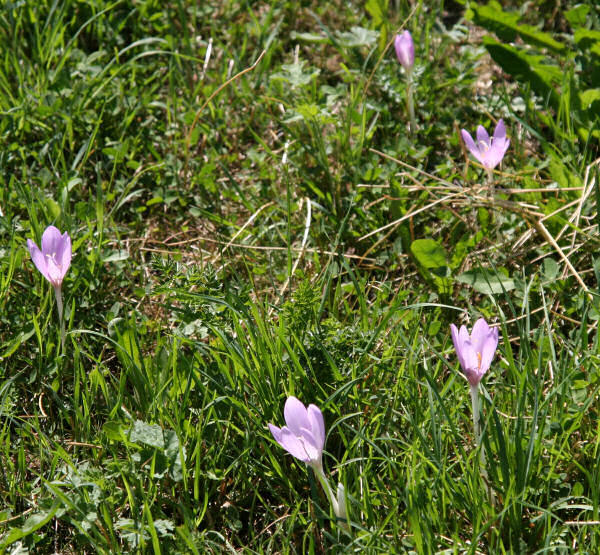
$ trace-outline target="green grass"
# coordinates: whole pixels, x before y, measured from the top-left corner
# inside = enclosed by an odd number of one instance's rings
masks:
[[[339,553],[593,553],[600,550],[600,478],[598,300],[598,100],[593,100],[600,18],[592,1],[584,12],[554,12],[541,0],[521,18],[569,47],[564,52],[517,40],[524,60],[538,59],[559,69],[547,78],[561,98],[544,97],[534,73],[502,73],[503,49],[486,51],[486,35],[506,43],[505,28],[458,2],[191,2],[68,0],[6,3],[0,14],[0,553]],[[322,408],[326,423],[325,472],[345,486],[352,534],[338,526],[314,474],[275,443],[266,424],[283,425],[284,400],[291,395]],[[500,326],[500,347],[481,388],[483,442],[494,503],[478,468],[469,394],[450,339],[449,324],[474,322],[479,315]],[[63,285],[67,338],[62,352],[53,289],[35,269],[25,245],[52,224],[72,235],[74,256]],[[502,116],[512,143],[496,178],[494,198],[480,187],[486,176],[461,146],[459,129],[491,128]],[[416,39],[415,100],[418,131],[410,138],[405,100],[406,82],[389,41],[404,23]],[[213,51],[204,68],[209,40]]]

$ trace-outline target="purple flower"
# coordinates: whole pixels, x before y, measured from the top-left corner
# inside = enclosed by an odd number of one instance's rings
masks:
[[[414,63],[414,45],[412,37],[409,31],[406,30],[401,34],[396,35],[394,45],[399,62],[403,65],[406,70],[411,70]]]
[[[502,119],[500,119],[494,131],[494,135],[490,138],[484,127],[480,125],[477,128],[477,143],[474,142],[470,134],[465,129],[461,130],[461,134],[465,144],[471,153],[484,167],[490,173],[502,160],[510,144],[510,140],[506,138],[506,131],[504,123]]]
[[[490,328],[485,319],[480,318],[475,322],[470,337],[466,327],[462,325],[459,331],[454,324],[451,324],[451,333],[454,346],[462,368],[471,386],[476,387],[489,368],[495,353],[498,343],[498,328]]]
[[[55,226],[48,226],[43,234],[41,244],[42,246],[41,251],[33,240],[28,239],[27,244],[32,259],[36,267],[41,273],[52,285],[56,289],[60,289],[65,275],[71,263],[72,249],[71,240],[67,232],[61,235],[60,231]]]
[[[284,409],[284,414],[286,425],[281,429],[269,423],[269,428],[275,440],[287,451],[295,457],[316,469],[322,472],[322,455],[325,439],[325,432],[323,415],[317,406],[310,404],[307,409],[301,401],[292,396],[287,399]]]

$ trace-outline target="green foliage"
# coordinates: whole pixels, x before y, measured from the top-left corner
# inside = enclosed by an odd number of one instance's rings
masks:
[[[567,4],[556,19],[541,0],[527,11],[459,3],[270,1],[264,2],[42,0],[7,3],[0,8],[0,456],[0,551],[10,553],[330,553],[599,551],[600,476],[597,398],[600,393],[598,215],[600,192],[596,163],[600,70],[598,11],[594,4]],[[283,405],[290,394],[322,408],[326,424],[325,471],[346,489],[352,536],[342,532],[313,473],[276,444],[266,424],[284,425]],[[482,384],[483,446],[494,503],[480,474],[471,431],[468,389],[452,347],[448,324],[469,324],[481,314],[500,327],[501,346]],[[52,223],[73,238],[73,260],[63,284],[67,339],[61,351],[54,292],[32,264],[26,245]],[[512,145],[493,177],[494,190],[484,188],[478,166],[464,163],[458,131],[502,118]],[[405,77],[389,41],[402,25],[414,35],[416,60],[413,75],[417,130],[408,134]],[[474,23],[496,34],[478,39]],[[538,233],[542,222],[555,243]]]
[[[455,278],[458,281],[470,285],[476,291],[486,294],[501,294],[509,291],[515,288],[514,280],[505,275],[501,272],[494,272],[484,269],[466,271]]]
[[[447,261],[447,255],[445,249],[439,243],[432,239],[418,239],[411,243],[411,251],[426,278],[431,280],[442,295],[449,293],[449,278],[450,274]]]
[[[576,6],[566,12],[565,17],[573,28],[570,45],[556,40],[549,34],[527,24],[519,23],[521,16],[514,12],[505,11],[498,2],[492,0],[483,7],[472,2],[466,15],[475,23],[495,33],[502,42],[497,41],[490,37],[484,37],[484,45],[494,60],[503,70],[525,86],[529,87],[545,103],[553,109],[555,120],[551,117],[545,121],[552,128],[556,138],[573,141],[578,137],[584,144],[590,142],[596,150],[600,142],[600,102],[596,105],[599,93],[597,86],[600,67],[600,31],[587,28],[586,16],[590,7],[585,5]],[[506,43],[513,42],[518,36],[523,42],[523,46],[513,46]]]

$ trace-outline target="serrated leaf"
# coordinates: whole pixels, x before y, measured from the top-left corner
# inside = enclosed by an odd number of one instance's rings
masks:
[[[353,47],[368,46],[376,42],[379,36],[379,32],[364,28],[363,27],[353,26],[349,32],[342,32],[338,33],[338,38],[341,45],[345,47]]]
[[[488,294],[500,294],[506,291],[509,291],[515,288],[515,283],[511,278],[501,273],[486,269],[475,269],[463,273],[456,278],[456,281],[469,285],[479,293]]]
[[[164,519],[157,519],[153,521],[153,523],[156,530],[161,537],[172,538],[174,537],[173,530],[176,528],[172,521]]]
[[[304,67],[305,62],[303,60],[292,64],[282,64],[282,71],[276,73],[271,76],[272,80],[286,81],[293,87],[298,87],[307,85],[311,83],[311,81],[319,75],[320,71],[319,69],[312,69],[308,71],[304,71]]]

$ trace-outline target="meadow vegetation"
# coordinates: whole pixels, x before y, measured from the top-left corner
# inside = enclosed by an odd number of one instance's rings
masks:
[[[595,2],[394,0],[205,0],[64,0],[12,1],[0,6],[0,553],[600,553],[600,423],[599,419],[600,219],[600,11]],[[349,523],[335,519],[314,458],[306,464],[286,453],[273,438],[285,423],[283,409],[289,396],[320,408],[326,425],[322,467],[334,486],[341,483]],[[453,345],[450,324],[471,326],[483,316],[500,338],[491,366],[479,385],[480,442],[473,431],[469,387]],[[71,237],[73,256],[61,287],[64,334],[59,323],[55,287],[36,268],[29,251],[50,224]],[[460,131],[493,130],[502,118],[510,144],[501,164],[490,171],[471,155]],[[395,54],[394,37],[407,29],[414,40],[414,66],[408,73]],[[412,87],[414,130],[405,99]]]

